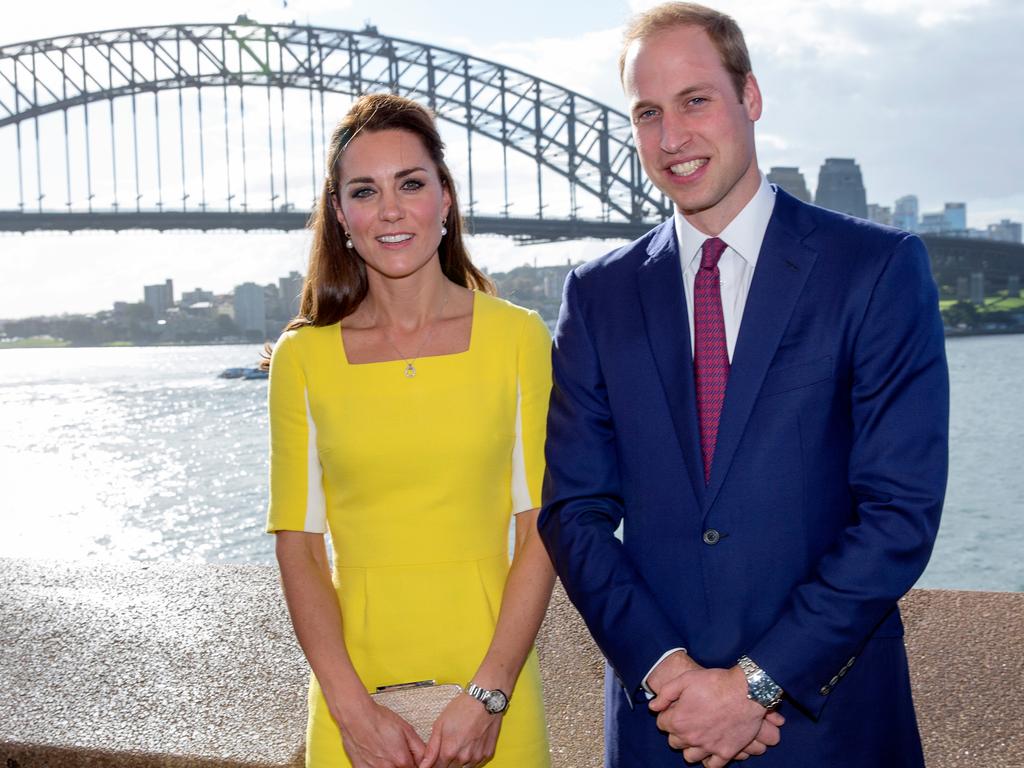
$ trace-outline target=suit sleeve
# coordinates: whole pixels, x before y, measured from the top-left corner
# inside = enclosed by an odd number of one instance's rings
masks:
[[[857,512],[806,582],[795,590],[778,620],[748,654],[809,712],[818,715],[831,691],[868,638],[920,576],[927,564],[938,528],[947,477],[949,389],[943,330],[938,308],[938,298],[926,251],[919,238],[907,236],[898,244],[879,273],[852,348],[851,421],[853,430],[848,469],[849,488]]]
[[[316,426],[310,411],[306,378],[298,352],[299,338],[295,331],[282,335],[274,349],[271,360],[268,393],[270,433],[270,499],[266,528],[268,532],[287,530],[320,533],[326,532],[326,506],[316,439]]]
[[[640,697],[643,677],[667,649],[685,645],[636,570],[615,533],[624,515],[616,443],[616,435],[598,354],[588,331],[576,274],[571,272],[567,279],[553,346],[553,383],[548,417],[547,466],[539,530],[567,593],[586,622],[594,638],[632,698]]]

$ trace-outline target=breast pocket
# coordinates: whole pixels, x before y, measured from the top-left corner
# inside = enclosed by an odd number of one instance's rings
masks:
[[[761,389],[760,396],[764,397],[807,387],[831,379],[833,361],[831,355],[817,360],[801,363],[787,364],[769,369]]]

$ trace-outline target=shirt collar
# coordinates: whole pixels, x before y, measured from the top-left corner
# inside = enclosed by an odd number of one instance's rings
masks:
[[[727,245],[733,251],[749,264],[751,268],[755,267],[775,202],[775,191],[764,175],[760,174],[761,183],[754,196],[732,221],[725,228],[719,236]],[[674,215],[674,227],[684,271],[691,268],[695,271],[697,267],[693,262],[699,262],[701,247],[708,236],[694,227],[677,209]]]

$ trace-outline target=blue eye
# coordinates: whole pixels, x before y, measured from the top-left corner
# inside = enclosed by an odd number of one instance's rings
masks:
[[[364,198],[368,197],[373,193],[373,189],[368,187],[361,187],[355,189],[350,192],[350,197],[355,198]]]
[[[654,118],[657,114],[657,110],[652,108],[653,109],[647,109],[640,112],[635,116],[635,121],[638,122],[646,121]]]
[[[408,179],[402,184],[402,189],[407,190],[417,190],[425,186],[424,182],[417,179]]]

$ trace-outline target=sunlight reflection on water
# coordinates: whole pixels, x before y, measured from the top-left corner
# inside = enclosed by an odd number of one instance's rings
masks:
[[[122,559],[273,563],[273,538],[262,533],[267,494],[266,382],[216,379],[223,368],[255,364],[260,350],[255,346],[212,347],[0,350],[0,556],[73,559],[94,556]],[[947,345],[952,380],[951,473],[945,513],[936,549],[920,586],[1024,591],[1020,554],[1024,549],[1024,474],[1020,470],[1021,435],[1024,431],[1024,389],[1017,383],[1024,366],[1024,336],[953,339]]]
[[[185,559],[244,562],[270,560],[273,542],[259,530],[266,500],[266,382],[216,379],[222,368],[254,364],[259,354],[258,347],[223,347],[30,350],[5,350],[0,358],[0,482],[5,490],[3,505],[6,531],[0,540],[0,555],[74,558],[97,555],[139,559]]]

